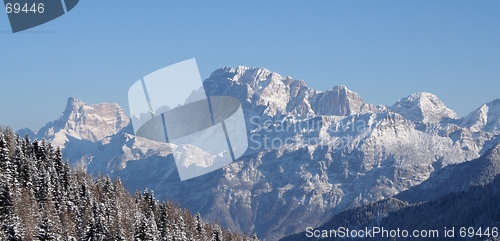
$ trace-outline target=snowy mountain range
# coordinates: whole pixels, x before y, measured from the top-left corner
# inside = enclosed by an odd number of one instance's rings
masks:
[[[461,119],[432,93],[416,93],[400,100],[391,106],[377,106],[364,102],[358,94],[341,85],[325,91],[319,91],[309,88],[304,81],[282,76],[264,68],[237,67],[226,67],[216,70],[203,82],[207,96],[232,96],[240,100],[246,120],[249,148],[240,159],[218,170],[196,178],[181,182],[167,144],[134,137],[130,120],[119,105],[106,103],[91,105],[70,97],[67,106],[60,118],[46,125],[36,132],[26,129],[18,130],[19,134],[28,134],[33,138],[44,138],[63,148],[63,155],[74,166],[83,166],[89,173],[119,176],[129,190],[154,189],[157,198],[176,200],[193,212],[199,212],[205,217],[215,219],[225,227],[250,234],[254,232],[267,240],[276,240],[288,234],[304,231],[307,226],[318,226],[346,208],[374,202],[396,195],[424,182],[444,167],[476,159],[500,141],[500,98],[485,104]],[[446,194],[437,190],[437,196]]]

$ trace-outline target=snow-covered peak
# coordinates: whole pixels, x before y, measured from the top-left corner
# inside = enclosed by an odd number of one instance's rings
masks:
[[[357,93],[350,90],[344,85],[340,85],[338,86],[334,86],[332,89],[318,94],[316,100],[314,101],[313,108],[316,114],[321,115],[331,115],[342,116],[351,115],[359,113],[364,103],[361,97]]]
[[[471,131],[476,132],[481,131],[486,131],[496,133],[500,133],[500,99],[496,99],[492,101],[484,104],[480,107],[466,116],[463,120],[462,125],[468,127]]]
[[[274,116],[285,113],[289,110],[295,110],[300,109],[300,114],[306,113],[310,110],[302,103],[308,99],[303,99],[308,95],[303,92],[310,90],[305,84],[305,82],[300,80],[294,80],[290,77],[284,77],[277,73],[265,68],[238,66],[237,68],[225,67],[214,71],[209,78],[204,81],[204,85],[207,95],[229,95],[237,98],[243,103],[250,103],[253,107],[262,106],[265,115]],[[296,100],[298,95],[301,100]]]
[[[281,81],[287,79],[291,79],[291,77],[284,77],[275,72],[270,71],[269,69],[257,67],[238,66],[237,68],[229,67],[225,67],[215,70],[206,81],[220,81],[221,79],[225,79],[233,81],[238,83],[245,84],[249,85],[252,89],[256,91],[261,90],[265,88],[269,85],[271,81]]]
[[[344,85],[335,86],[331,89],[326,91],[319,91],[312,89],[306,85],[305,81],[301,80],[296,80],[289,76],[286,77],[265,68],[238,66],[237,68],[225,67],[214,71],[208,79],[204,81],[205,89],[208,95],[230,95],[239,99],[243,102],[250,103],[253,109],[259,109],[254,107],[259,106],[264,107],[262,115],[275,116],[281,114],[304,115],[327,115],[344,116],[370,112],[379,112],[380,108],[364,103],[362,99],[357,93],[350,90]]]
[[[82,101],[78,99],[73,97],[69,97],[67,103],[67,107],[80,105],[84,105],[86,104]]]
[[[247,84],[251,84],[251,82],[258,82],[266,80],[268,76],[272,74],[277,74],[265,68],[254,67],[240,66],[235,68],[227,66],[216,70],[211,74],[209,79],[216,79],[227,78],[238,82]]]
[[[334,86],[332,89],[335,91],[351,92],[345,85],[336,85],[338,86]]]
[[[217,78],[221,78],[219,77],[224,76],[230,74],[232,76],[234,76],[235,70],[234,68],[229,66],[224,66],[226,67],[219,68],[212,72],[209,78],[210,79]]]
[[[391,107],[389,107],[389,110],[400,114],[407,119],[426,123],[435,123],[439,122],[445,118],[457,119],[458,117],[456,113],[452,110],[446,107],[444,103],[438,99],[438,97],[430,93],[424,92],[415,93],[398,101]]]
[[[44,138],[50,141],[57,146],[62,146],[71,138],[93,141],[99,141],[108,136],[114,135],[129,125],[130,120],[125,114],[124,110],[116,103],[104,103],[92,105],[87,104],[77,98],[69,97],[65,110],[59,119],[53,122],[50,122],[38,131],[35,138]]]

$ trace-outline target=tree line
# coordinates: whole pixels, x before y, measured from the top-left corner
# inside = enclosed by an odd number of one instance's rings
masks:
[[[137,191],[133,196],[125,189],[120,179],[112,181],[109,176],[99,176],[95,178],[87,174],[81,169],[73,170],[67,161],[64,161],[60,150],[44,140],[30,140],[29,136],[22,138],[14,134],[10,128],[0,128],[0,240],[139,240],[212,241],[232,240],[245,241],[258,240],[255,234],[251,237],[224,229],[216,222],[205,222],[199,213],[194,214],[170,201],[161,202],[155,199],[153,190],[146,190],[141,193]]]

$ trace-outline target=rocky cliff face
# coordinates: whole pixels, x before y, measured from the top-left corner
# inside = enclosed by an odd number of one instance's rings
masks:
[[[498,174],[500,174],[500,144],[497,144],[479,158],[469,162],[465,162],[448,166],[432,173],[431,177],[422,183],[396,195],[395,197],[406,202],[415,203],[433,200],[448,193],[466,191],[472,186],[486,185],[493,181]]]
[[[135,138],[132,134],[128,119],[117,104],[88,105],[71,97],[62,117],[40,129],[36,137],[49,139],[62,146],[64,155],[71,163],[85,166],[91,173],[109,173],[113,176],[119,175],[130,190],[149,188],[154,189],[157,197],[179,201],[193,212],[200,212],[206,217],[216,219],[226,227],[248,233],[256,233],[267,240],[276,240],[284,235],[303,230],[307,226],[317,226],[346,208],[390,197],[428,180],[435,172],[447,166],[475,159],[498,142],[500,112],[498,100],[488,103],[461,120],[435,96],[428,93],[417,93],[402,99],[390,107],[372,105],[364,102],[359,95],[343,86],[336,86],[324,92],[313,90],[302,81],[283,76],[263,68],[240,67],[236,68],[226,67],[217,70],[203,83],[208,96],[225,95],[236,97],[241,101],[247,125],[249,148],[242,158],[216,171],[181,183],[173,159],[166,144]]]
[[[106,137],[116,134],[129,125],[130,120],[125,114],[123,109],[117,104],[101,103],[103,104],[90,105],[85,103],[80,100],[70,97],[68,100],[66,107],[60,118],[50,123],[38,130],[36,136],[45,138],[50,141],[54,145],[62,147],[71,137],[79,140],[85,140],[93,142],[102,140]]]

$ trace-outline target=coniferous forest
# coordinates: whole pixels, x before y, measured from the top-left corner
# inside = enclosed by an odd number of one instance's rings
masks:
[[[170,201],[160,202],[155,199],[153,191],[136,192],[133,198],[124,187],[119,178],[113,182],[108,176],[93,177],[80,170],[72,170],[68,162],[64,161],[60,151],[43,140],[30,140],[28,136],[23,138],[14,135],[10,128],[0,128],[0,135],[0,240],[168,240],[243,240],[257,240],[256,236],[250,237],[226,230],[217,224],[203,221],[199,213],[194,215]]]

